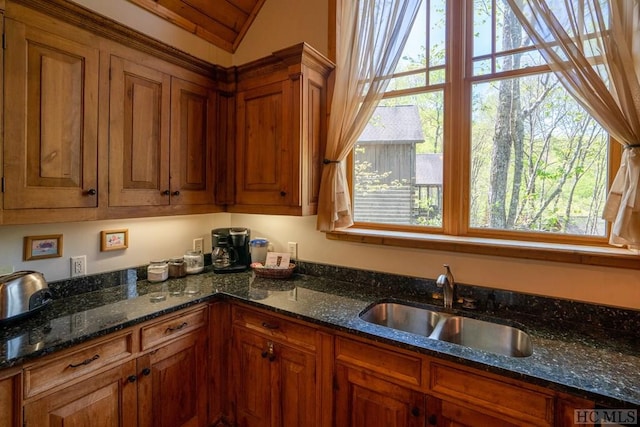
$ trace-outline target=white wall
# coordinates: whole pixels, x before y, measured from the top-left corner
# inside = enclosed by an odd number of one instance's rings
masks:
[[[210,230],[215,227],[216,215],[228,216],[228,214],[210,214],[204,215],[161,217],[137,219],[51,224],[25,225],[0,225],[0,268],[4,270],[34,270],[42,272],[49,282],[70,277],[70,256],[87,255],[87,274],[93,274],[148,264],[150,260],[182,256],[186,250],[192,249],[193,238],[204,237],[205,253],[211,253],[211,243]],[[63,234],[63,257],[28,261],[22,261],[24,236]],[[100,252],[100,234],[101,230],[127,228],[129,232],[129,245],[127,249],[115,251]]]
[[[241,65],[256,59],[267,56],[276,51],[304,41],[325,55],[328,51],[328,0],[266,0],[256,18],[233,56],[233,65]]]

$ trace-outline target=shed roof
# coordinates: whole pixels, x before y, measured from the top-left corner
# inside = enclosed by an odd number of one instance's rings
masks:
[[[372,116],[369,122],[365,128],[358,141],[360,143],[393,143],[395,144],[420,143],[424,141],[424,136],[417,106],[413,105],[401,105],[397,106],[378,106]]]

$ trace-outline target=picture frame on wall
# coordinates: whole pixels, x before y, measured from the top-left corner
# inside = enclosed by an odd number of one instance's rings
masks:
[[[24,236],[23,253],[23,260],[27,261],[50,258],[61,257],[63,252],[63,234],[52,234],[52,235]]]
[[[113,230],[105,230],[101,231],[101,243],[100,250],[104,252],[104,251],[108,251],[123,250],[128,248],[129,239],[128,234],[128,229],[115,229]]]

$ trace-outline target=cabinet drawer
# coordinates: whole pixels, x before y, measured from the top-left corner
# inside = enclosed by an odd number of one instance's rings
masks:
[[[189,332],[199,328],[206,324],[206,306],[204,306],[192,311],[188,311],[183,314],[163,318],[141,328],[141,348],[143,351],[179,337]]]
[[[111,336],[107,339],[81,346],[77,349],[62,354],[53,359],[25,367],[24,372],[24,396],[27,398],[62,384],[68,385],[69,382],[86,375],[93,375],[101,368],[116,363],[133,355],[133,331],[115,336]]]
[[[507,383],[491,378],[478,375],[468,371],[432,362],[430,372],[430,383],[432,392],[443,399],[452,398],[458,403],[465,402],[481,408],[487,408],[493,413],[499,413],[520,420],[525,421],[527,425],[551,425],[553,418],[553,400],[552,396],[524,388],[519,385]]]
[[[379,374],[396,382],[401,382],[414,388],[423,386],[424,360],[419,356],[393,351],[370,345],[358,341],[341,338],[337,338],[335,344],[336,360],[349,365],[359,367]]]
[[[306,348],[313,351],[316,346],[315,341],[316,337],[314,328],[299,324],[287,319],[240,307],[234,306],[233,313],[233,324],[236,326],[241,326],[261,334],[269,338],[283,342],[287,342],[299,347]]]

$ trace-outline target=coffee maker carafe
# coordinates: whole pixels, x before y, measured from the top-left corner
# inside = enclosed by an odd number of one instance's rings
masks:
[[[241,272],[249,269],[250,259],[249,247],[250,235],[250,229],[239,227],[232,227],[230,228],[218,228],[212,230],[212,259],[213,269],[215,273],[224,273]]]

